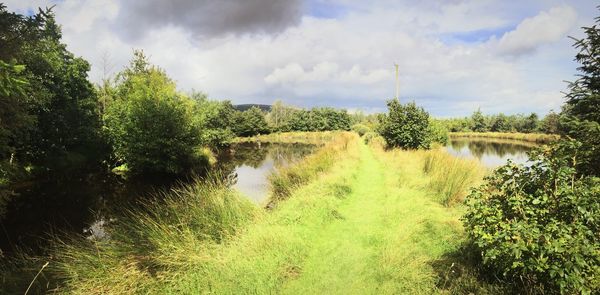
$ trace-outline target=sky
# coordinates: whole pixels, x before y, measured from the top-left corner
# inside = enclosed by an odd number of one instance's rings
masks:
[[[479,108],[486,114],[502,112],[508,114],[536,112],[543,115],[552,110],[559,111],[567,88],[566,81],[575,80],[577,63],[573,61],[576,52],[569,37],[584,37],[581,27],[592,25],[600,12],[594,0],[525,0],[521,1],[487,0],[383,0],[379,1],[343,0],[89,0],[5,0],[8,9],[28,15],[40,7],[52,7],[63,32],[63,41],[70,51],[91,62],[90,80],[97,82],[122,70],[131,58],[134,49],[143,49],[152,63],[164,69],[177,83],[181,92],[202,91],[214,99],[230,99],[234,104],[251,103],[269,104],[276,100],[300,107],[330,106],[369,113],[385,111],[385,101],[395,96],[395,63],[399,66],[400,102],[414,101],[437,117],[467,116]]]

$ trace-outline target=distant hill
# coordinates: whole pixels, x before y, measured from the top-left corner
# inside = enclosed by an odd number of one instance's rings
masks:
[[[261,104],[240,104],[236,105],[233,105],[234,109],[241,111],[245,111],[253,107],[257,107],[264,111],[270,112],[272,107],[271,105]]]

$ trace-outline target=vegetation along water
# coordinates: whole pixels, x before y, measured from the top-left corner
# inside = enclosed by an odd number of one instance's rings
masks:
[[[0,294],[539,294],[599,294],[600,283],[600,28],[584,28],[582,39],[575,40],[576,59],[581,65],[576,81],[571,83],[562,110],[539,119],[537,114],[484,114],[479,108],[468,118],[437,119],[415,102],[403,103],[397,98],[386,101],[387,111],[370,115],[329,107],[299,108],[277,101],[271,105],[233,105],[230,101],[209,99],[203,92],[182,92],[165,70],[153,64],[143,50],[134,50],[131,62],[118,73],[94,86],[88,79],[89,63],[68,51],[51,8],[24,14],[11,12],[0,3],[0,181]]]

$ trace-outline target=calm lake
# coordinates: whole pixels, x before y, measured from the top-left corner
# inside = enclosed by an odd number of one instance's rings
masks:
[[[509,159],[516,163],[524,164],[528,159],[527,153],[538,145],[524,141],[512,140],[501,140],[482,138],[451,138],[445,148],[447,152],[457,157],[472,158],[479,160],[485,166],[489,168],[496,168],[506,163]]]
[[[117,221],[118,211],[125,207],[132,208],[139,201],[154,197],[156,192],[166,190],[175,185],[189,181],[185,179],[171,179],[163,177],[150,177],[126,179],[114,174],[71,177],[70,176],[46,181],[42,180],[21,184],[16,190],[19,195],[12,197],[7,205],[4,215],[0,217],[0,253],[10,253],[15,247],[28,248],[35,252],[44,248],[47,239],[56,234],[65,234],[79,233],[87,237],[100,238],[105,236],[104,227],[107,223]],[[221,170],[223,175],[227,175],[234,187],[256,204],[261,205],[266,203],[268,195],[268,175],[278,167],[283,167],[313,152],[316,146],[304,144],[241,143],[220,151],[217,156],[218,162],[215,168]]]

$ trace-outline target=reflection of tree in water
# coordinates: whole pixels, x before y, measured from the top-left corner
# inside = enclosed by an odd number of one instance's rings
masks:
[[[244,165],[257,169],[263,165],[267,159],[271,159],[276,167],[283,166],[302,158],[310,153],[314,150],[315,146],[310,144],[268,143],[240,143],[220,152],[218,156],[218,167],[223,175],[231,175],[237,167]]]
[[[450,145],[453,149],[462,150],[466,145],[472,155],[480,159],[484,155],[491,155],[502,158],[509,155],[512,156],[520,154],[524,154],[532,149],[532,146],[525,143],[508,141],[484,140],[451,140]]]

